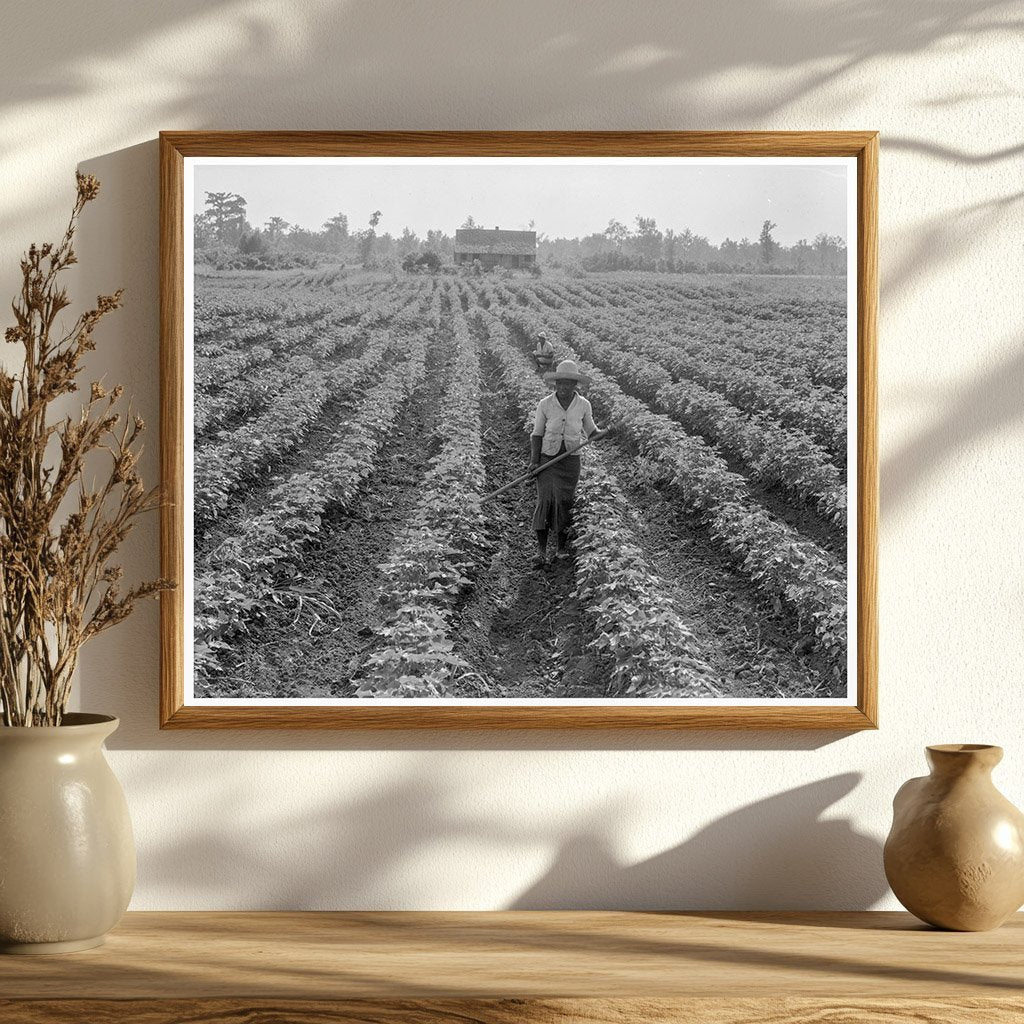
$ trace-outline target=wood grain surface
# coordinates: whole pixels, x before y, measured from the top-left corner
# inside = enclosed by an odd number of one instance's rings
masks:
[[[384,132],[304,131],[161,131],[160,140],[182,156],[397,156],[859,156],[867,146],[877,145],[877,131],[645,131],[598,131],[576,132],[550,131],[388,131]]]
[[[0,956],[0,993],[6,998],[160,999],[249,997],[253,999],[433,999],[742,998],[1004,996],[1024,996],[1024,913],[991,933],[956,933],[933,930],[906,913],[668,913],[521,911],[501,913],[283,912],[130,912],[100,948],[61,956]]]
[[[336,1022],[415,1024],[897,1024],[902,1021],[920,1024],[1020,1024],[1024,1016],[1019,999],[989,998],[954,1000],[935,999],[909,1002],[887,999],[828,1002],[783,997],[769,1000],[721,998],[714,999],[451,1000],[347,1000],[343,1002],[315,1000],[209,1000],[199,1004],[191,1000],[84,1000],[71,1004],[49,1000],[31,1002],[0,999],[0,1013],[7,1024],[330,1024]]]
[[[444,1021],[628,1022],[758,1022],[986,1021],[992,1024],[1024,1020],[1024,913],[992,933],[937,932],[904,913],[635,913],[613,912],[400,913],[137,913],[128,914],[103,947],[65,956],[0,956],[0,1020],[7,1022],[221,1022],[396,1021],[423,1024]]]
[[[160,718],[165,722],[184,702],[184,525],[183,517],[184,499],[184,284],[183,195],[184,165],[180,153],[160,139],[160,290],[161,356],[160,378],[161,550],[162,575],[176,584],[175,589],[161,592],[161,671]]]
[[[183,195],[185,158],[203,156],[754,156],[841,156],[857,158],[858,236],[857,240],[858,576],[856,706],[727,706],[643,707],[614,704],[573,707],[503,706],[361,706],[186,707],[184,703],[184,593],[182,587],[161,594],[161,728],[492,729],[746,729],[851,731],[877,728],[877,583],[878,471],[876,393],[878,277],[878,132],[869,131],[827,132],[336,132],[166,131],[160,133],[161,463],[164,500],[161,528],[162,575],[180,583],[184,575],[183,306]]]

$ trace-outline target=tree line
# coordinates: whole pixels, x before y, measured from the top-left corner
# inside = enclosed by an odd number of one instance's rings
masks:
[[[811,240],[805,238],[788,247],[779,243],[772,234],[778,225],[767,219],[763,221],[758,238],[726,238],[717,244],[687,228],[680,231],[672,229],[660,230],[653,218],[636,216],[633,230],[613,218],[604,231],[579,238],[560,238],[539,240],[539,255],[550,265],[570,266],[577,265],[586,270],[642,270],[672,272],[763,272],[843,275],[846,271],[847,246],[841,237],[820,233]]]
[[[329,258],[370,268],[436,271],[453,263],[455,238],[441,230],[428,230],[423,238],[406,226],[400,235],[377,231],[383,212],[375,210],[364,228],[351,229],[348,216],[341,211],[323,223],[319,230],[312,230],[273,216],[260,227],[249,223],[245,197],[231,192],[206,192],[205,210],[195,215],[194,240],[197,258],[220,267],[243,266],[272,268],[313,264]],[[764,219],[757,238],[724,239],[719,244],[690,230],[660,229],[653,218],[636,216],[632,228],[613,218],[604,230],[579,238],[550,237],[538,231],[537,263],[546,267],[595,271],[636,270],[668,272],[754,272],[842,275],[846,272],[847,249],[843,238],[822,233],[784,247],[773,237],[778,224]],[[460,227],[479,227],[470,215]]]

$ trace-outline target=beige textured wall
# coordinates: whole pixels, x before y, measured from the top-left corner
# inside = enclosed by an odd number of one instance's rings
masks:
[[[163,128],[495,129],[877,129],[882,133],[880,387],[882,462],[880,732],[853,736],[760,734],[582,735],[161,734],[157,728],[157,614],[151,606],[88,650],[82,667],[82,707],[121,715],[109,756],[131,800],[141,860],[135,908],[893,907],[879,863],[893,791],[922,768],[924,743],[995,741],[1008,750],[997,780],[1009,797],[1024,806],[1024,569],[1020,526],[1024,500],[1024,360],[1020,4],[969,0],[846,3],[839,0],[686,0],[641,4],[520,0],[514,3],[291,0],[97,0],[87,5],[7,0],[0,37],[0,295],[12,294],[19,251],[58,234],[70,203],[76,164],[101,177],[105,192],[83,221],[78,298],[126,285],[128,307],[106,323],[95,369],[125,383],[154,427],[158,408],[156,132]],[[135,535],[127,558],[138,575],[156,572],[156,523]],[[153,451],[144,466],[155,480]]]

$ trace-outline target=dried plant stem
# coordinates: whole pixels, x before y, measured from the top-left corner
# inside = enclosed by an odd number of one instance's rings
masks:
[[[97,298],[97,306],[82,313],[67,332],[57,329],[57,317],[71,302],[58,282],[60,273],[76,262],[73,244],[78,218],[87,203],[97,196],[100,184],[91,176],[79,174],[76,202],[61,243],[32,246],[21,262],[22,286],[11,306],[16,324],[5,331],[6,342],[24,347],[23,367],[17,376],[0,371],[0,707],[4,725],[58,725],[68,706],[79,650],[89,639],[128,616],[137,600],[170,586],[164,579],[147,582],[120,593],[121,568],[109,563],[138,516],[156,507],[159,494],[145,489],[136,468],[142,450],[137,441],[145,426],[129,409],[123,418],[114,408],[124,392],[120,385],[107,392],[100,381],[91,382],[89,399],[78,416],[50,423],[47,414],[57,398],[76,392],[84,355],[96,347],[91,335],[101,319],[121,305],[121,291]],[[84,462],[93,453],[110,456],[110,473],[100,488],[84,485]],[[59,459],[50,451],[53,442],[59,445]],[[70,497],[77,484],[77,500]]]

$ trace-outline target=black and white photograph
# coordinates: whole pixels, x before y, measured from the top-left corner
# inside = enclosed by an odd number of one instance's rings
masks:
[[[185,160],[184,365],[186,704],[336,703],[854,705],[857,697],[857,160],[851,157],[190,157]]]

